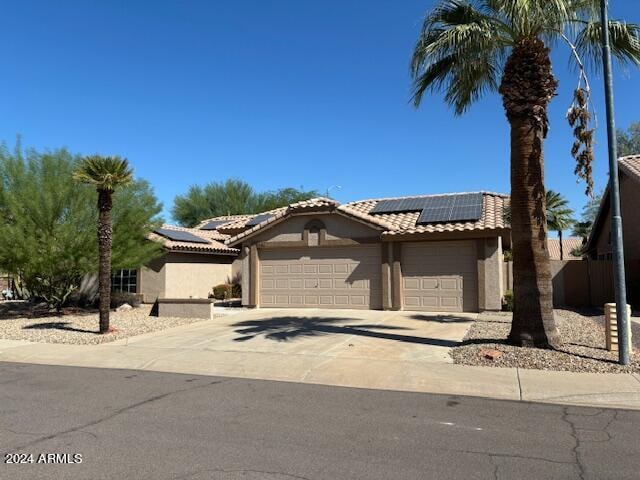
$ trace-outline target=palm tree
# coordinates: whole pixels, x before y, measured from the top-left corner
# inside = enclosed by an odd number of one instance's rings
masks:
[[[547,226],[549,230],[556,231],[558,235],[560,251],[560,260],[563,260],[564,255],[563,248],[563,231],[571,227],[576,221],[572,218],[574,211],[568,207],[568,200],[559,193],[552,190],[546,190],[546,206]]]
[[[599,60],[601,56],[598,0],[439,0],[437,6],[427,15],[412,58],[411,71],[414,82],[413,101],[418,107],[426,91],[443,92],[445,100],[459,116],[488,91],[497,91],[501,94],[506,116],[511,128],[511,181],[512,243],[514,263],[514,294],[515,308],[509,339],[512,344],[547,348],[560,346],[560,338],[553,319],[551,276],[547,243],[545,192],[543,174],[543,144],[548,128],[547,107],[557,90],[557,82],[552,72],[550,48],[562,42],[566,43],[579,67]],[[629,60],[640,65],[640,30],[639,26],[611,20],[610,25],[613,54],[621,61]],[[573,152],[578,158],[578,173],[590,178],[590,156],[580,157],[577,147]],[[579,121],[575,134],[589,140],[589,133]],[[580,112],[573,120],[588,120],[588,113]],[[585,71],[580,68],[581,80]]]
[[[109,332],[109,325],[111,274],[112,224],[111,216],[112,204],[112,195],[117,187],[126,185],[132,182],[133,176],[127,160],[116,156],[103,157],[95,155],[86,157],[80,162],[74,173],[74,177],[77,181],[95,186],[98,194],[97,206],[99,214],[97,231],[99,255],[99,330],[101,334]]]

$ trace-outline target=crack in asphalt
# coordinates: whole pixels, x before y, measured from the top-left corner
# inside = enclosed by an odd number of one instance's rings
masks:
[[[198,385],[187,388],[180,389],[154,396],[127,406],[118,409],[110,414],[87,423],[65,430],[46,435],[15,447],[13,451],[18,452],[24,449],[54,438],[72,433],[80,432],[95,435],[85,431],[86,428],[91,427],[112,419],[120,415],[129,411],[148,404],[159,401],[173,395],[187,391],[199,389],[230,381],[233,379],[227,379],[209,382],[204,385]]]
[[[208,469],[198,470],[192,473],[171,477],[171,480],[183,480],[188,479],[200,474],[205,473],[251,473],[271,475],[277,475],[286,478],[301,480],[311,480],[310,478],[294,474],[283,472],[268,471],[251,469],[231,469],[214,468]]]
[[[564,422],[569,426],[570,430],[570,435],[574,440],[574,446],[572,449],[572,453],[575,459],[575,463],[578,469],[578,474],[580,479],[583,480],[585,479],[586,468],[582,462],[579,450],[581,446],[581,441],[578,433],[578,429],[573,421],[569,418],[572,414],[568,411],[572,407],[565,406],[562,410],[563,413],[560,419]],[[580,416],[577,414],[573,414],[575,416]]]

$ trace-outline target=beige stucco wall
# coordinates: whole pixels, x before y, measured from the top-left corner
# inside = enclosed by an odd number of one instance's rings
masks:
[[[278,224],[261,234],[251,239],[251,242],[292,241],[301,241],[303,238],[303,233],[305,225],[312,220],[316,219],[324,223],[327,231],[326,239],[349,239],[368,238],[379,236],[380,232],[357,221],[346,218],[340,214],[332,213],[327,214],[318,214],[294,216]]]
[[[502,306],[503,286],[503,273],[502,266],[503,260],[502,243],[500,237],[491,237],[489,238],[479,239],[477,243],[478,257],[478,290],[479,300],[478,305],[480,310],[501,310]]]
[[[142,295],[142,301],[146,303],[153,303],[158,298],[163,296],[165,288],[165,269],[166,255],[154,260],[147,265],[142,267],[139,271],[138,290]]]
[[[626,176],[621,174],[620,188],[625,257],[628,260],[635,260],[640,259],[640,187]],[[610,210],[608,208],[600,213],[605,216],[596,245],[596,255],[606,255],[611,252],[610,233]]]
[[[165,286],[163,298],[207,298],[214,286],[226,282],[231,278],[233,257],[226,256],[184,253],[168,253],[165,263]]]

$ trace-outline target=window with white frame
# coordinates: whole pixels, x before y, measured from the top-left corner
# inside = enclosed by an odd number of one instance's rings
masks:
[[[116,292],[133,293],[137,293],[137,269],[122,269],[113,271],[111,283],[111,291]]]

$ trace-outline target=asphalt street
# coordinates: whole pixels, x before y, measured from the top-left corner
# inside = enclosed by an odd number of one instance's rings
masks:
[[[0,442],[3,463],[0,467],[1,479],[175,479],[206,480],[435,479],[638,479],[640,474],[640,412],[492,400],[477,398],[322,386],[280,382],[135,371],[0,363]]]

